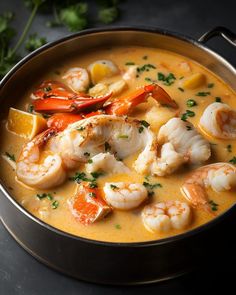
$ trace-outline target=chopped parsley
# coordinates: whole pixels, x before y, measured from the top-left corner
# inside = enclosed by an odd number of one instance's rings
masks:
[[[116,185],[110,184],[110,188],[113,190],[118,189],[118,187]]]
[[[94,181],[90,183],[89,186],[91,188],[97,188],[98,186],[96,182]]]
[[[215,101],[221,103],[222,102],[221,97],[215,97]]]
[[[28,112],[31,113],[33,113],[34,109],[34,106],[31,104],[29,104],[28,108]]]
[[[56,199],[54,202],[53,200],[51,207],[52,205],[52,209],[57,209],[59,205],[59,203]]]
[[[96,171],[94,172],[92,172],[90,173],[93,178],[95,179],[99,178],[99,177],[104,175],[104,172]]]
[[[144,58],[142,59],[147,60],[148,58],[148,56],[146,55],[142,57]]]
[[[186,127],[187,131],[193,130],[192,129],[192,127],[187,125]]]
[[[143,120],[142,121],[141,119],[140,124],[146,128],[148,128],[150,125],[147,121]]]
[[[214,87],[214,83],[210,83],[206,86],[209,88],[213,88]]]
[[[186,103],[186,104],[188,107],[192,107],[197,105],[196,101],[192,99],[188,99]]]
[[[52,194],[48,193],[43,193],[41,194],[37,194],[36,197],[40,200],[45,199],[49,199],[47,200],[51,201],[51,206],[54,210],[55,209],[59,206],[59,202],[56,200],[54,200],[54,196],[53,198]]]
[[[78,131],[82,131],[86,128],[82,126],[81,126],[77,128]]]
[[[177,88],[182,92],[184,92],[184,89],[180,87]]]
[[[227,150],[228,152],[232,152],[232,145],[230,144],[228,145],[227,146]]]
[[[96,194],[93,192],[91,192],[87,195],[89,195],[89,197],[96,198]]]
[[[137,68],[137,72],[140,72],[138,73],[148,71],[151,69],[155,69],[157,68],[153,65],[151,64],[145,64],[142,66]]]
[[[121,228],[121,227],[118,223],[117,225],[116,223],[115,228],[120,230]]]
[[[157,76],[159,81],[163,81],[163,84],[167,86],[169,86],[173,84],[174,82],[175,79],[176,81],[176,78],[173,73],[169,73],[166,77],[163,73],[159,72],[158,72]]]
[[[47,92],[51,91],[53,89],[49,86],[48,86],[44,88],[44,91]]]
[[[153,190],[153,189],[162,187],[163,186],[159,183],[151,184],[147,182],[143,182],[143,185],[147,188]]]
[[[88,161],[89,164],[93,163],[93,161],[94,160],[90,159]]]
[[[236,157],[235,156],[230,160],[229,161],[229,162],[235,165],[236,163]]]
[[[139,127],[138,131],[139,129],[139,133],[142,133],[144,129],[144,127],[140,126],[142,127]]]
[[[126,62],[125,65],[127,66],[131,65],[135,65],[135,63],[133,62]]]
[[[193,111],[187,110],[186,111],[183,115],[182,113],[181,120],[186,121],[187,121],[187,118],[190,117],[194,117],[195,115],[195,113]]]
[[[111,150],[111,147],[109,143],[107,142],[105,142],[104,147],[105,145],[105,150],[106,152]]]
[[[181,80],[185,77],[183,76],[182,76],[178,79]]]
[[[84,155],[84,156],[89,157],[90,155],[90,153],[89,152],[85,152]]]
[[[13,154],[11,154],[7,152],[5,152],[5,155],[12,161],[16,162],[15,155]]]
[[[204,97],[211,94],[210,92],[199,92],[195,94],[197,95],[195,96],[199,96]]]
[[[128,135],[122,134],[121,134],[117,136],[119,137],[117,138],[122,139],[128,139]]]
[[[217,211],[218,209],[219,204],[216,203],[212,200],[210,200],[209,203],[211,207],[212,212],[213,211]]]
[[[42,199],[46,198],[50,200],[54,199],[53,198],[51,194],[49,193],[43,193],[41,194],[37,194],[36,197],[41,200]]]
[[[152,79],[148,77],[145,77],[145,81],[150,82],[152,82]]]

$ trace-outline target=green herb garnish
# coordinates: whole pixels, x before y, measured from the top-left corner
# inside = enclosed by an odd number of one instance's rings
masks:
[[[110,188],[113,190],[118,189],[118,187],[116,185],[110,184]]]
[[[111,147],[109,143],[107,142],[105,142],[104,147],[105,145],[105,150],[106,152],[111,150]]]
[[[215,101],[221,103],[222,102],[221,97],[215,97]]]
[[[96,198],[96,194],[94,192],[90,192],[88,195],[93,198]]]
[[[81,126],[77,128],[78,131],[82,131],[85,130],[85,127]]]
[[[230,163],[235,164],[236,164],[236,157],[235,156],[230,160],[229,161]]]
[[[145,64],[142,66],[137,68],[137,71],[140,72],[149,71],[151,69],[156,69],[156,67],[154,65],[150,64]]]
[[[34,109],[34,106],[31,104],[29,104],[28,108],[28,112],[31,113],[33,113]]]
[[[216,203],[212,200],[210,200],[209,203],[211,206],[211,210],[213,211],[217,211],[218,209],[219,204]]]
[[[52,209],[57,209],[59,205],[59,203],[56,199],[54,202],[53,200],[51,207],[52,205]]]
[[[138,121],[140,122],[140,124],[146,128],[148,128],[150,125],[147,121],[143,120]]]
[[[210,83],[206,86],[209,88],[213,88],[214,87],[214,83]]]
[[[135,63],[133,62],[126,62],[125,64],[126,66],[135,65]]]
[[[115,228],[120,230],[121,228],[121,227],[118,223],[117,225],[116,223]]]
[[[90,173],[93,178],[95,179],[99,178],[99,177],[104,175],[106,173],[99,171],[94,171],[96,172],[92,172]]]
[[[90,159],[88,161],[89,164],[93,163],[93,161],[94,160]]]
[[[90,153],[89,152],[85,152],[84,155],[84,156],[89,157],[90,155]]]
[[[146,60],[148,59],[148,56],[146,55],[142,57],[145,61]]]
[[[47,43],[47,41],[45,37],[40,37],[36,34],[38,33],[33,33],[35,34],[31,34],[28,38],[25,44],[25,47],[27,51],[31,52],[39,48],[45,44]]]
[[[13,154],[11,154],[7,152],[5,152],[5,155],[12,161],[16,162],[15,155]]]
[[[117,138],[122,139],[128,139],[128,135],[122,134],[121,134],[117,136],[119,137]]]
[[[184,89],[180,87],[177,88],[182,92],[184,92]]]
[[[199,92],[195,95],[197,96],[201,96],[204,97],[211,94],[210,92]]]
[[[176,81],[176,78],[173,73],[169,73],[166,77],[163,73],[159,72],[158,72],[157,76],[159,81],[163,81],[163,84],[167,86],[169,86],[173,84],[174,82],[175,79]]]
[[[193,130],[192,129],[192,127],[187,125],[186,127],[187,131]]]
[[[97,183],[93,181],[94,182],[89,183],[89,187],[92,188],[97,188],[98,187]]]
[[[147,188],[152,190],[156,188],[160,188],[163,186],[159,183],[151,184],[147,182],[143,182],[143,185]]]
[[[186,103],[186,104],[188,107],[192,107],[197,105],[196,101],[192,99],[188,99]]]
[[[139,133],[142,133],[144,129],[144,127],[140,126],[142,127],[138,127],[140,128],[138,129]]]
[[[227,150],[228,152],[232,152],[232,145],[230,144],[228,145],[227,146]]]
[[[189,110],[185,110],[187,111],[183,114],[182,113],[181,120],[186,121],[187,121],[187,118],[190,117],[194,117],[195,116],[195,112]]]

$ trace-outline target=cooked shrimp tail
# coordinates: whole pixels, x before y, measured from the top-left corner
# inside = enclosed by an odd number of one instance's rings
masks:
[[[209,203],[209,199],[206,190],[208,187],[212,189],[217,192],[221,192],[229,190],[236,186],[236,167],[228,163],[216,163],[204,166],[197,169],[192,173],[190,175],[185,181],[182,187],[181,186],[181,191],[186,199],[191,203],[193,207],[199,208],[212,213],[210,204]]]
[[[59,154],[49,154],[41,161],[41,149],[48,141],[51,138],[56,135],[56,130],[52,128],[53,129],[48,129],[35,137],[33,140],[26,143],[22,150],[19,158],[16,164],[16,172],[18,179],[27,185],[43,189],[59,185],[65,180],[66,175],[62,165],[62,160]]]

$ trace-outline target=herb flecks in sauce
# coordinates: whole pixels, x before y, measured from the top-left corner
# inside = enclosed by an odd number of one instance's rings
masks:
[[[203,97],[207,96],[211,94],[211,92],[200,92],[196,93],[196,96],[200,96]]]
[[[167,86],[169,86],[173,84],[176,79],[175,75],[173,73],[169,73],[166,77],[163,73],[159,72],[158,71],[157,77],[159,81],[163,81],[163,84]]]
[[[11,161],[16,162],[15,155],[13,154],[11,154],[7,152],[5,152],[5,154]]]

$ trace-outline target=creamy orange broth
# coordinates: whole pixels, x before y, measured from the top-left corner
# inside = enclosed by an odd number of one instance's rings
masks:
[[[195,116],[187,119],[197,127],[198,121],[206,106],[215,101],[215,97],[221,97],[222,101],[236,109],[236,95],[223,81],[200,65],[177,54],[157,49],[138,47],[117,47],[113,48],[105,48],[63,61],[63,65],[54,68],[46,73],[44,77],[40,77],[40,81],[49,78],[59,80],[63,73],[71,67],[77,66],[86,68],[91,63],[100,59],[112,60],[124,71],[128,69],[127,62],[133,62],[137,65],[152,64],[157,68],[139,74],[135,81],[128,82],[129,86],[121,95],[129,94],[138,86],[151,83],[144,78],[157,79],[157,71],[165,74],[174,73],[176,79],[171,86],[165,86],[161,81],[157,81],[179,105],[178,113],[168,108],[158,106],[154,99],[149,99],[148,103],[142,104],[135,108],[130,116],[150,122],[152,131],[157,132],[162,124],[166,123],[170,118],[183,113],[188,109],[195,112]],[[59,203],[58,209],[52,209],[50,201],[46,199],[38,200],[35,195],[44,191],[26,188],[16,181],[15,172],[4,159],[0,158],[0,175],[18,202],[22,204],[27,210],[47,223],[66,232],[76,235],[97,240],[117,242],[132,242],[154,240],[177,234],[184,231],[173,230],[167,233],[151,233],[143,226],[140,213],[143,207],[129,211],[121,211],[115,210],[105,218],[91,225],[85,226],[76,221],[69,210],[67,204],[67,199],[75,193],[76,184],[72,181],[67,181],[62,185],[54,189],[45,191],[52,194]],[[162,187],[155,189],[155,195],[150,198],[149,202],[172,200],[185,200],[180,191],[180,187],[190,169],[185,167],[173,174],[165,177],[149,177],[151,183],[161,183]],[[209,137],[207,138],[212,144],[212,156],[206,164],[222,161],[228,162],[236,153],[236,141],[218,140]],[[1,123],[1,153],[9,152],[17,157],[25,140],[7,131],[6,120]],[[209,198],[218,204],[217,216],[228,209],[236,200],[236,195],[234,191],[219,193],[208,190]],[[203,73],[206,77],[206,84],[192,90],[185,89],[183,93],[179,88],[181,84],[181,77],[188,77],[194,73]],[[133,171],[131,175],[121,175],[103,176],[98,179],[99,188],[103,186],[105,182],[112,181],[143,182],[145,175],[139,175]],[[192,209],[192,224],[185,230],[189,230],[207,222],[214,216],[199,209]],[[29,95],[36,86],[32,85],[24,96],[14,107],[24,110],[30,101]],[[189,73],[178,65],[183,61],[187,61],[192,69]],[[130,169],[137,155],[133,156],[123,161]],[[190,98],[194,99],[198,105],[191,108],[186,106],[186,101]],[[211,94],[204,97],[196,96],[199,91],[210,92]],[[232,152],[228,152],[227,145],[232,144]],[[207,88],[207,83],[214,83],[213,88]],[[147,112],[153,107],[154,116]],[[117,80],[117,76],[109,80]]]

